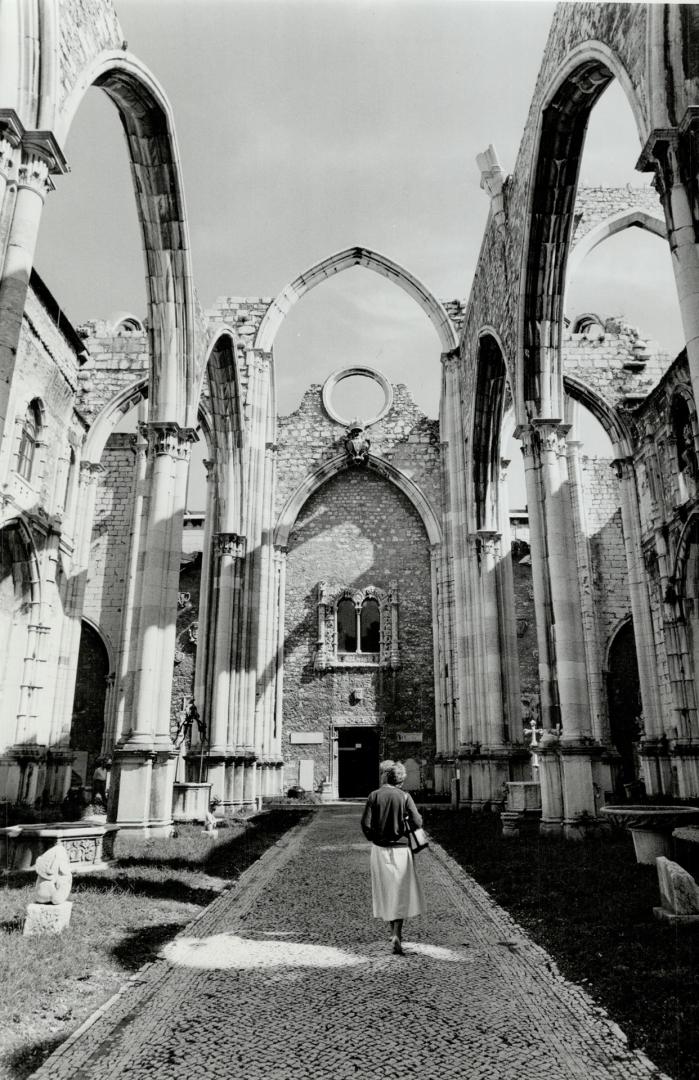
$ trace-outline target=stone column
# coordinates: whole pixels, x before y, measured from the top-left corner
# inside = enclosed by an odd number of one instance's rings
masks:
[[[130,724],[115,753],[115,797],[111,802],[110,812],[123,827],[141,827],[152,835],[167,835],[171,832],[172,784],[176,754],[170,736],[171,687],[175,648],[177,599],[181,548],[181,533],[189,451],[196,433],[171,422],[151,421],[145,425],[148,442],[148,504],[144,511],[142,554],[139,564],[136,596],[139,610],[136,632],[136,674]]]
[[[530,515],[532,564],[538,639],[549,659],[548,676],[542,686],[542,717],[545,730],[560,731],[560,773],[563,785],[563,831],[570,839],[579,836],[586,821],[596,814],[592,759],[597,756],[592,735],[585,657],[585,649],[567,468],[566,441],[568,426],[553,418],[541,418],[532,421],[529,431],[519,429],[517,433],[525,447],[525,472]],[[549,822],[551,832],[555,827],[555,816],[552,806],[543,803],[549,785],[542,775],[553,755],[544,754],[540,760],[540,776],[542,781],[542,820]]]
[[[285,593],[287,546],[275,545],[274,558],[276,575],[277,611],[276,631],[274,699],[274,720],[269,751],[271,758],[269,788],[269,795],[283,794],[284,777],[282,743],[283,721],[283,693],[285,630]]]
[[[116,680],[111,709],[106,719],[106,728],[109,733],[111,746],[122,737],[126,717],[132,713],[136,659],[136,645],[135,636],[138,625],[138,609],[137,590],[139,586],[139,565],[142,558],[142,550],[144,523],[144,502],[147,496],[148,440],[145,424],[140,421],[137,434],[131,439],[135,457],[133,479],[133,496],[131,512],[130,544],[124,593],[124,601],[116,665]],[[94,516],[94,492],[91,496]],[[86,568],[89,555],[85,557]]]
[[[9,224],[7,243],[0,281],[0,431],[4,432],[0,452],[0,476],[5,477],[7,458],[11,451],[11,434],[7,427],[11,388],[13,384],[17,347],[45,196],[54,188],[49,173],[63,173],[67,168],[64,156],[51,132],[26,132],[15,113],[4,109],[0,114],[0,139],[5,149],[4,185],[6,197],[8,173],[21,138],[21,156],[18,160],[16,180],[17,186]]]
[[[210,680],[208,689],[209,719],[208,775],[212,785],[212,794],[220,798],[224,803],[229,801],[226,785],[226,762],[232,760],[238,738],[236,702],[236,686],[240,670],[239,643],[242,617],[241,595],[246,546],[245,538],[229,531],[214,536],[214,563],[212,579],[212,604],[211,627],[212,636]]]
[[[198,634],[194,682],[194,698],[208,726],[209,720],[207,713],[206,676],[211,640],[208,627],[210,615],[210,595],[212,576],[212,539],[216,514],[216,487],[215,483],[216,473],[214,460],[205,460],[207,490],[202,551],[202,567],[198,616]],[[199,733],[193,732],[196,741]]]
[[[630,603],[633,622],[645,732],[641,752],[648,794],[655,794],[655,751],[663,734],[663,722],[659,688],[660,681],[653,622],[646,569],[643,555],[641,525],[636,474],[633,458],[617,458],[613,464],[620,482],[621,512],[629,585]],[[652,751],[652,763],[645,761],[646,751]]]
[[[691,105],[677,128],[655,129],[651,132],[636,166],[640,171],[655,172],[654,185],[659,194],[665,217],[682,322],[685,338],[688,363],[695,401],[699,402],[699,250],[696,239],[699,225],[690,193],[690,185],[696,184],[697,138],[699,131],[699,108]]]
[[[593,571],[585,513],[582,472],[580,458],[582,443],[576,440],[567,440],[567,462],[572,514],[573,535],[577,561],[581,611],[584,628],[585,659],[588,678],[588,690],[594,737],[603,742],[609,742],[608,711],[602,695],[601,673],[604,665],[599,639],[595,599],[593,592]]]
[[[523,744],[520,679],[519,669],[511,538],[508,500],[506,494],[507,471],[510,461],[501,458],[500,467],[498,502],[498,528],[501,536],[500,545],[500,556],[497,566],[498,601],[503,685],[503,702],[505,710],[506,738],[510,743]]]

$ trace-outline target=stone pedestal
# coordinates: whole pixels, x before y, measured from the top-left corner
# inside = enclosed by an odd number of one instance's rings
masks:
[[[205,822],[211,799],[211,783],[174,783],[173,788],[173,794],[172,817],[175,822]]]
[[[538,833],[541,816],[541,788],[539,782],[527,781],[525,782],[508,782],[507,787],[507,794],[505,810],[501,814],[503,829],[502,833],[503,837],[518,837],[524,832]]]
[[[45,934],[55,934],[60,933],[69,926],[73,904],[70,900],[57,905],[49,904],[28,903],[26,911],[26,916],[23,931],[23,936],[33,936]]]

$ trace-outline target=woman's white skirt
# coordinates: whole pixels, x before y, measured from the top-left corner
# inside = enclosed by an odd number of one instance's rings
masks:
[[[371,852],[371,873],[373,908],[374,917],[387,921],[410,918],[422,914],[424,903],[421,886],[415,870],[412,852],[407,845],[387,847],[372,845]]]

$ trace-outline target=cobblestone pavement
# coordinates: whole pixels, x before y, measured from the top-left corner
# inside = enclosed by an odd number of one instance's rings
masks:
[[[622,1033],[579,988],[562,979],[550,958],[436,845],[418,857],[428,913],[406,925],[406,957],[391,955],[386,925],[371,918],[369,848],[359,833],[359,806],[323,808],[310,823],[294,829],[162,952],[164,957],[144,969],[34,1073],[35,1080],[115,1080],[119,1078],[261,1080],[369,1080],[396,1073],[407,1080],[511,1080],[642,1080],[664,1077],[646,1058],[627,1049]]]

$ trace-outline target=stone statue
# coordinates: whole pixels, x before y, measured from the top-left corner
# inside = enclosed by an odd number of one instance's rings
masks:
[[[35,903],[59,905],[66,901],[70,893],[72,885],[72,876],[68,853],[59,840],[56,844],[37,858],[34,868],[37,874],[37,879],[35,887]]]
[[[345,446],[348,457],[351,464],[356,465],[364,464],[368,459],[370,444],[370,440],[364,435],[364,427],[362,423],[359,419],[355,419],[350,424],[347,430],[347,435],[345,439]]]
[[[699,888],[691,875],[678,864],[660,855],[656,861],[662,908],[654,908],[654,915],[669,922],[692,921],[699,921]]]

